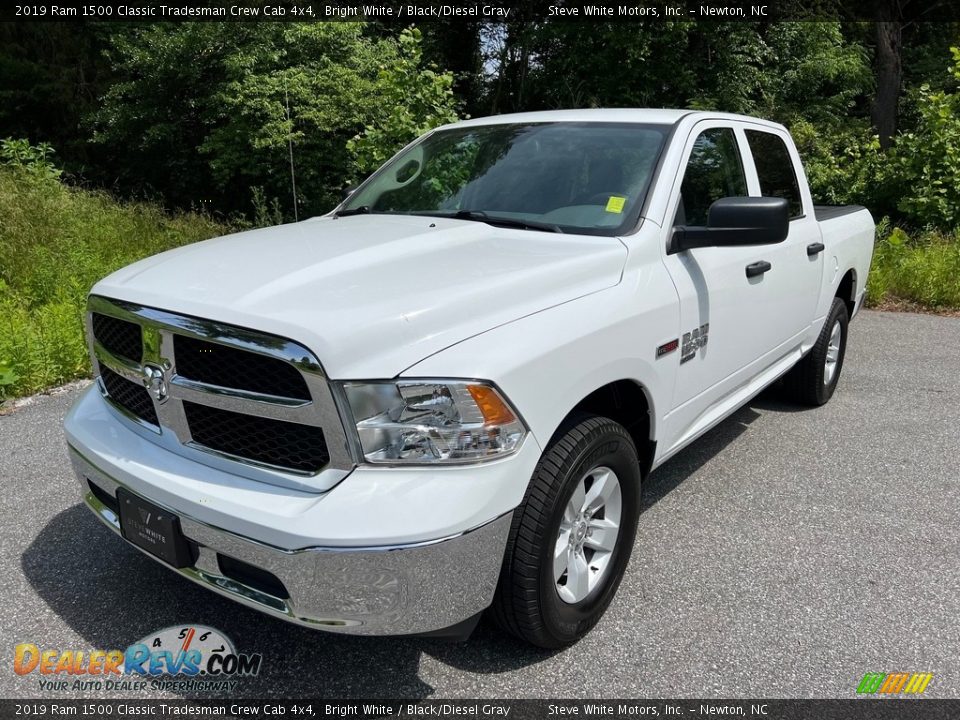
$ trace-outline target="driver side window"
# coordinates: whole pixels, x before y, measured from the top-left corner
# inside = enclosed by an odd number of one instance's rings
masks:
[[[681,196],[674,225],[706,226],[709,206],[719,198],[748,195],[746,181],[736,138],[732,128],[712,128],[702,132],[695,141],[685,170],[681,188]]]

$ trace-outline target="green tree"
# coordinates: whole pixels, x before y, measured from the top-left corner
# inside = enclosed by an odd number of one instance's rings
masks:
[[[18,22],[0,23],[0,137],[28,138],[33,142],[48,142],[55,148],[68,174],[98,174],[103,159],[89,147],[88,129],[82,120],[97,104],[98,97],[109,84],[112,72],[103,54],[111,32],[122,33],[122,27],[95,23],[45,22]]]
[[[107,54],[117,78],[101,98],[101,107],[91,115],[94,143],[103,149],[106,165],[114,172],[118,189],[129,195],[161,195],[167,203],[176,206],[197,206],[211,197],[221,198],[215,190],[206,160],[196,152],[209,132],[215,109],[213,95],[225,80],[225,63],[231,52],[259,27],[245,24],[184,23],[136,25],[130,31],[113,34]],[[224,208],[237,209],[237,204],[225,198]]]
[[[498,35],[492,34],[492,61],[498,68],[489,88],[491,109],[510,110],[561,107],[688,107],[754,114],[785,121],[801,118],[820,123],[846,122],[852,112],[866,112],[866,99],[872,90],[871,58],[863,41],[857,34],[845,34],[840,23],[656,22],[646,23],[557,23],[509,25]]]
[[[201,145],[216,186],[226,192],[241,193],[249,186],[263,186],[268,197],[279,197],[284,208],[291,208],[290,145],[292,145],[300,208],[307,214],[328,210],[335,202],[350,173],[351,158],[346,149],[347,142],[375,113],[383,91],[377,82],[377,68],[381,58],[396,55],[396,43],[388,39],[372,41],[362,35],[362,26],[356,23],[271,24],[257,34],[255,41],[235,47],[225,63],[226,77],[214,96],[211,128]]]
[[[955,228],[960,222],[960,93],[933,90],[925,83],[918,91],[916,106],[918,120],[915,128],[896,137],[891,160],[891,171],[904,191],[897,208],[916,224]],[[960,83],[960,48],[951,48],[954,64],[950,69],[950,75]]]
[[[763,77],[754,111],[764,116],[788,123],[801,119],[814,123],[821,128],[848,127],[859,112],[866,113],[866,101],[873,89],[869,52],[864,44],[856,38],[845,37],[840,23],[797,23],[773,23],[763,34],[763,42],[768,50],[764,55]]]
[[[267,199],[278,198],[286,216],[292,217],[291,146],[300,216],[326,211],[338,200],[340,188],[357,173],[347,143],[366,129],[371,149],[404,139],[408,130],[418,131],[451,118],[450,76],[420,67],[420,35],[412,31],[397,38],[366,36],[362,23],[191,23],[144,26],[134,33],[118,37],[112,52],[124,80],[111,87],[96,118],[97,141],[115,150],[114,158],[128,189],[161,191],[176,206],[203,206],[209,199],[216,208],[249,213],[253,197],[251,187],[261,188]]]
[[[359,173],[368,175],[408,142],[430,129],[457,120],[456,103],[452,90],[453,78],[452,73],[440,73],[434,67],[423,67],[421,47],[422,36],[419,29],[405,29],[399,37],[399,52],[393,60],[380,68],[377,78],[379,96],[375,113],[362,132],[348,142],[348,148],[353,153]]]

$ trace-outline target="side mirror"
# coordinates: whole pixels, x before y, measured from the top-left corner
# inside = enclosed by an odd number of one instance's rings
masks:
[[[675,253],[694,248],[712,246],[737,246],[771,244],[779,243],[785,240],[789,231],[789,207],[786,199],[771,197],[726,197],[715,201],[709,208],[707,226],[679,226],[674,228],[670,251]]]

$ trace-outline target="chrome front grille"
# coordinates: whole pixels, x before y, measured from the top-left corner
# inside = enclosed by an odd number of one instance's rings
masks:
[[[184,409],[193,439],[205,447],[272,465],[281,466],[305,472],[315,472],[325,467],[329,459],[322,429],[314,427],[248,415],[190,402],[184,402]]]
[[[139,432],[168,448],[232,472],[291,486],[325,490],[347,473],[354,464],[331,388],[316,357],[306,347],[281,337],[96,296],[89,297],[87,323],[93,366],[99,371],[98,384],[103,395]]]
[[[159,426],[159,421],[150,394],[144,386],[133,382],[127,379],[101,364],[99,368],[99,374],[106,393],[114,403],[141,420],[153,426]]]
[[[178,375],[191,380],[218,386],[251,391],[273,396],[310,401],[310,394],[303,376],[296,368],[285,361],[220,344],[181,335],[174,335],[174,346]]]
[[[105,348],[115,355],[133,362],[139,362],[142,358],[142,336],[140,326],[134,323],[99,313],[92,313],[91,320],[94,335]]]

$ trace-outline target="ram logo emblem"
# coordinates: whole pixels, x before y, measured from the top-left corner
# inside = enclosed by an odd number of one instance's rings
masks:
[[[161,368],[151,365],[145,365],[142,370],[143,374],[143,385],[156,402],[163,403],[167,397],[167,385],[164,372]]]

